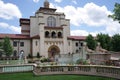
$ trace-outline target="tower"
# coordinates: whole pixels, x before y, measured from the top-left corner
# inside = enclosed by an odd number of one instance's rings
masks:
[[[55,58],[55,56],[60,54],[64,54],[68,53],[67,44],[68,46],[67,38],[69,35],[70,34],[69,19],[66,19],[64,13],[62,13],[56,12],[56,9],[55,8],[51,8],[50,9],[48,0],[45,0],[44,2],[44,6],[39,8],[36,12],[35,15],[36,16],[31,16],[30,19],[30,36],[33,37],[37,35],[41,37],[38,39],[33,39],[32,46],[34,47],[32,51],[34,52],[31,52],[35,54],[33,54],[35,57],[36,53],[38,53],[39,52],[41,56],[43,56],[51,58]],[[36,45],[37,41],[39,45],[37,47]]]

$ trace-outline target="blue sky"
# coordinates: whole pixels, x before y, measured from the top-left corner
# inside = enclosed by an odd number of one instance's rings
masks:
[[[113,20],[107,17],[110,14],[112,14],[112,10],[114,9],[114,4],[117,3],[115,2],[120,3],[120,0],[48,0],[50,3],[50,7],[58,9],[57,10],[57,12],[64,12],[66,16],[66,18],[70,19],[71,36],[72,35],[85,36],[89,34],[95,35],[99,33],[103,33],[111,35],[113,35],[117,33],[120,33],[120,25],[117,21],[113,21]],[[42,7],[43,5],[44,0],[0,0],[0,33],[10,33],[16,34],[20,33],[19,18],[30,18],[30,16],[34,16],[34,13],[40,8],[38,7]]]

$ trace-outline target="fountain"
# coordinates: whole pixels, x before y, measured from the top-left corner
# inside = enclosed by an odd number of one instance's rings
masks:
[[[24,63],[22,62],[23,60],[23,56],[24,52],[22,50],[19,55],[19,64],[20,64]]]

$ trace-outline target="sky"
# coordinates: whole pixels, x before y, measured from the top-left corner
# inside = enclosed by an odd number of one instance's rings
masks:
[[[108,14],[109,15],[113,14],[114,4],[116,3],[120,3],[120,0],[48,0],[50,3],[50,7],[52,8],[56,8],[57,10],[57,12],[61,12],[65,13],[67,19],[70,19],[70,30],[71,35],[78,36],[86,36],[89,34],[93,34],[91,35],[95,36],[99,33],[109,34],[111,36],[115,34],[120,34],[120,23],[119,25],[118,21],[114,21],[110,18],[108,18]],[[22,33],[21,32],[21,29],[19,21],[20,18],[30,18],[30,16],[34,16],[35,15],[34,13],[41,7],[43,7],[43,4],[44,0],[0,0],[0,33],[18,34]]]

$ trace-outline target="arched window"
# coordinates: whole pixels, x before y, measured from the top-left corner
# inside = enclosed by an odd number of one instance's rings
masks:
[[[49,32],[47,30],[45,33],[45,37],[48,38],[49,38]]]
[[[62,33],[60,32],[58,32],[58,38],[62,38]]]
[[[53,31],[51,35],[52,38],[56,38],[56,33]]]
[[[17,55],[17,51],[15,49],[13,55],[15,58]]]
[[[47,26],[51,27],[55,27],[56,25],[56,19],[54,17],[50,16],[49,18],[48,16],[47,22]]]

